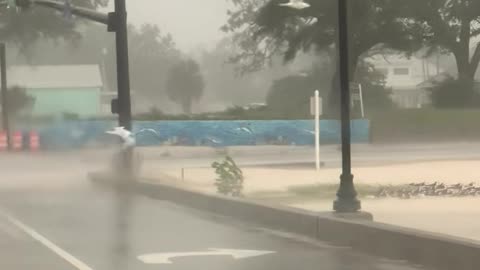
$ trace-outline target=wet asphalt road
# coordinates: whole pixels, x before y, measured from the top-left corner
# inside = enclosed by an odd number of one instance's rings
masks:
[[[283,270],[299,269],[312,270],[403,270],[424,269],[405,262],[392,261],[357,253],[347,248],[329,246],[325,243],[314,243],[300,240],[236,221],[181,207],[170,202],[154,200],[140,196],[120,196],[116,192],[98,189],[88,184],[53,190],[46,189],[42,190],[24,188],[16,190],[0,190],[0,250],[0,269],[21,270],[26,269],[49,270],[64,269],[96,270],[165,269],[169,270],[238,269],[258,270],[262,269]],[[225,254],[178,257],[171,258],[171,264],[146,264],[139,260],[138,256],[150,253],[212,252],[213,248],[220,249],[272,251],[272,253],[255,257],[234,259],[231,255]]]

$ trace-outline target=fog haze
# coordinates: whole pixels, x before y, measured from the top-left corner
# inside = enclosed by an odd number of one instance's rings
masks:
[[[226,13],[229,6],[228,2],[224,0],[128,0],[127,5],[130,23],[137,25],[148,23],[156,24],[164,32],[171,33],[174,37],[175,41],[180,49],[186,51],[190,51],[198,47],[210,46],[220,39],[223,35],[219,28],[227,21]],[[113,2],[112,0],[109,8],[113,9]]]

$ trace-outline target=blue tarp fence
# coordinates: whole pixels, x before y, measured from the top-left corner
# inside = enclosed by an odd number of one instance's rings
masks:
[[[254,121],[136,121],[133,128],[135,132],[145,129],[154,129],[158,134],[151,132],[142,132],[137,135],[137,142],[139,146],[177,145],[194,146],[202,145],[215,147],[251,145],[314,145],[314,121],[310,120],[258,120]],[[107,143],[112,141],[111,135],[105,135],[106,131],[116,126],[116,122],[112,121],[64,121],[38,127],[42,149],[73,149],[83,147],[92,144]],[[321,144],[334,144],[340,142],[340,122],[335,120],[321,120],[320,127]],[[370,120],[353,120],[351,124],[352,130],[352,143],[368,143],[370,138]]]

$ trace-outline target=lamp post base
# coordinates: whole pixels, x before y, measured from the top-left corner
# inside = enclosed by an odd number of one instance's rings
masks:
[[[354,187],[353,180],[353,175],[341,175],[341,181],[339,190],[337,194],[337,199],[334,203],[333,207],[336,212],[341,213],[355,213],[361,210],[361,202],[357,198],[357,193]]]
[[[334,210],[338,213],[356,213],[361,210],[361,203],[359,200],[355,199],[342,199],[340,198],[335,201],[333,206]]]

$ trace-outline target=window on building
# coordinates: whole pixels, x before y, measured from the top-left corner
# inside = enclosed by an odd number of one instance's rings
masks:
[[[394,68],[393,72],[395,76],[396,75],[409,75],[409,68]]]

